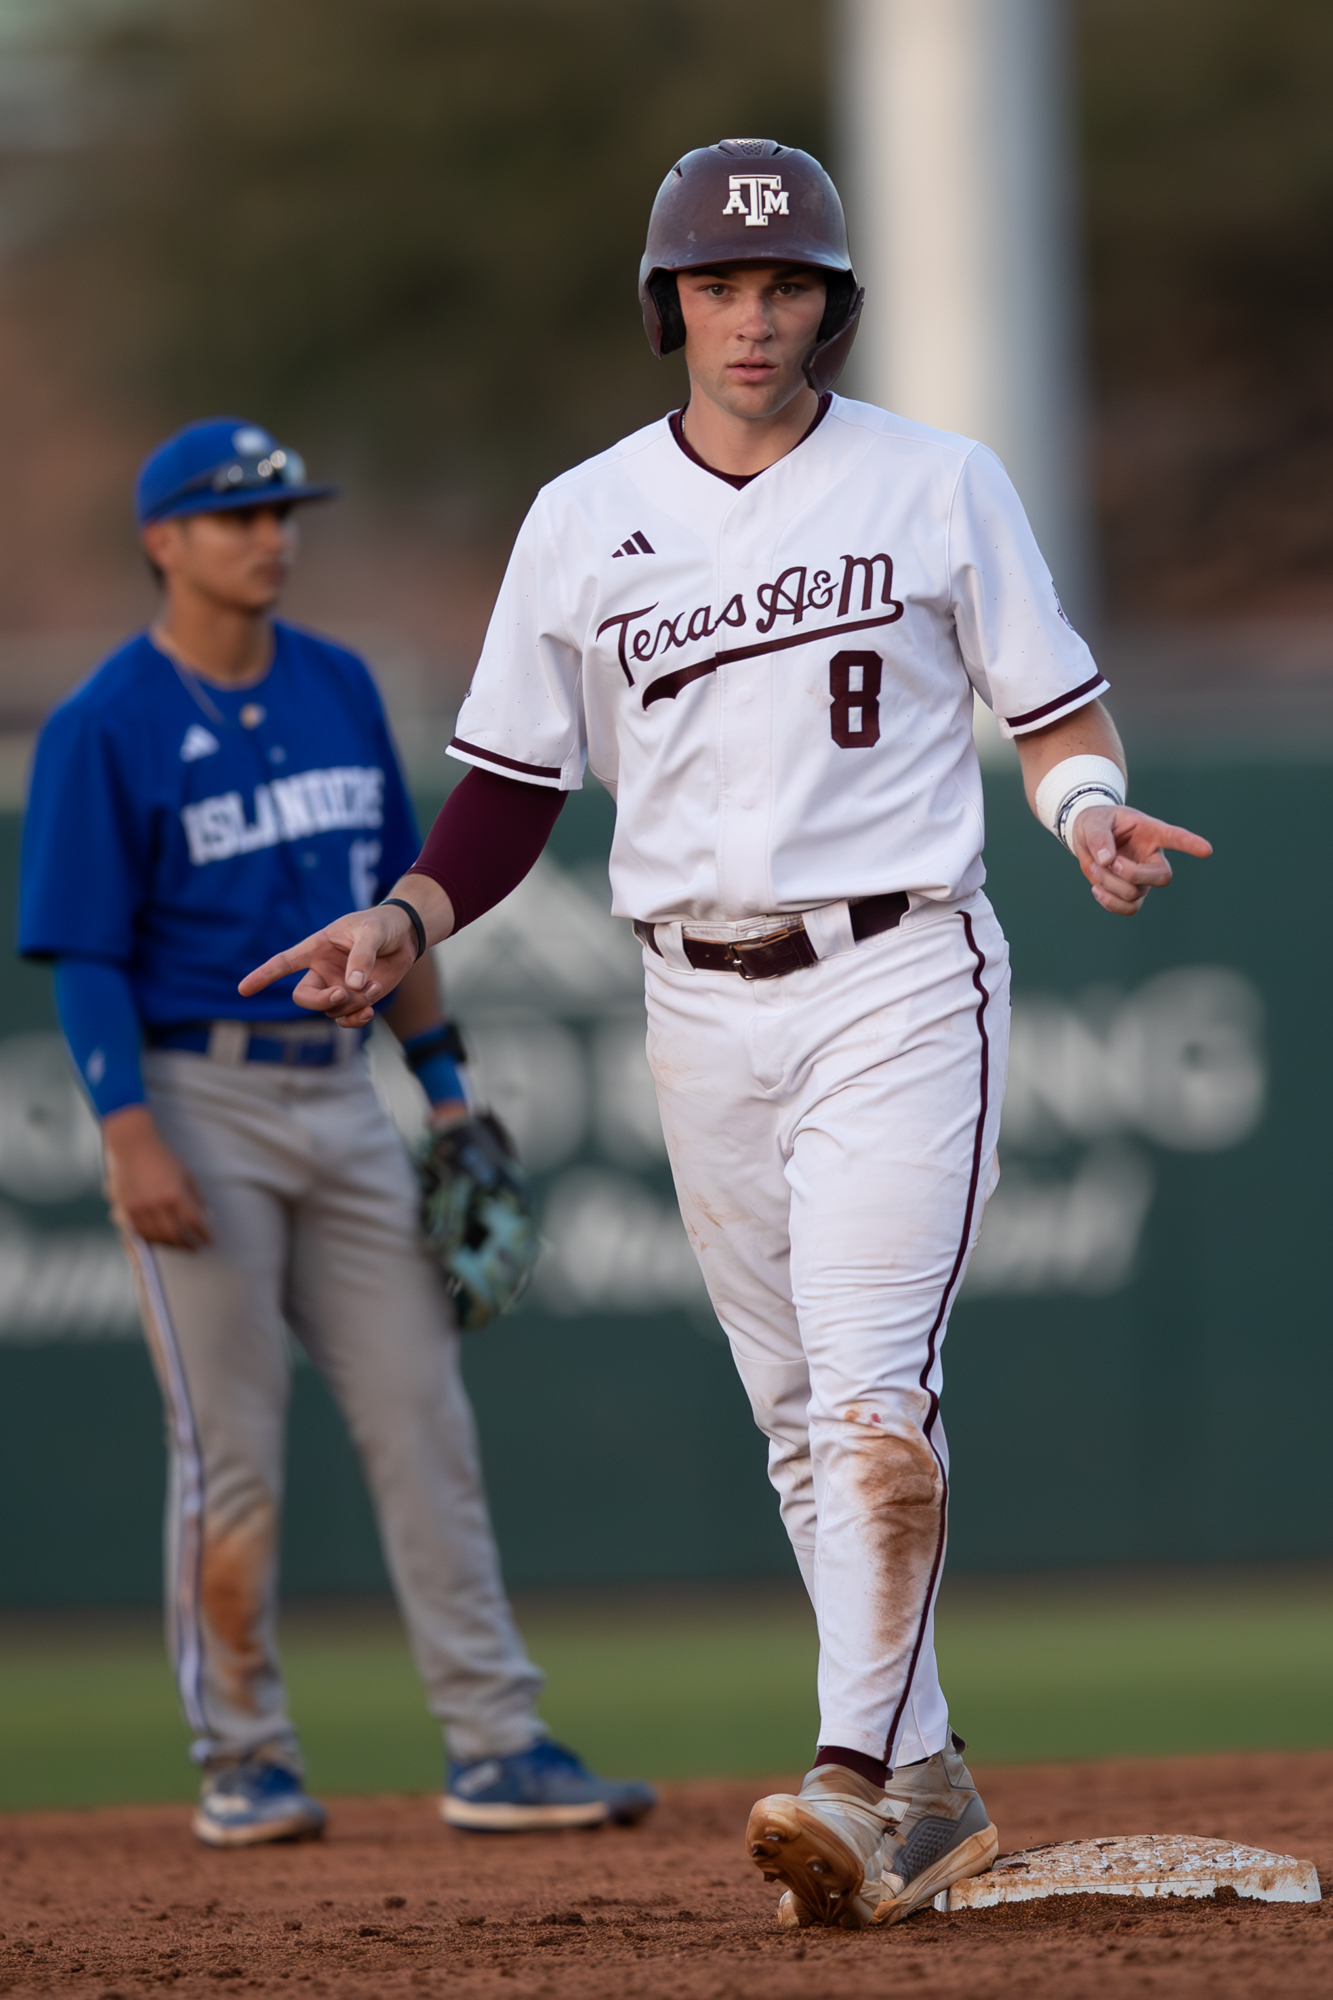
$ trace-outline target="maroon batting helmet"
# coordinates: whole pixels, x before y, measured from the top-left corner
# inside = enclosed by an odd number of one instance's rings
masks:
[[[687,153],[670,171],[657,194],[650,217],[639,287],[646,334],[658,357],[684,346],[685,334],[676,281],[676,272],[738,262],[802,264],[819,268],[826,276],[827,302],[816,340],[803,368],[808,382],[821,394],[835,382],[849,355],[864,297],[852,270],[843,209],[835,186],[821,165],[806,153],[771,140],[731,138]]]

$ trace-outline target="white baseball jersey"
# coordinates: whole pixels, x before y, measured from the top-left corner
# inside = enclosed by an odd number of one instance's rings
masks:
[[[968,895],[984,880],[982,788],[970,723],[974,688],[1010,735],[1045,726],[1106,691],[1086,645],[1068,623],[1015,491],[998,460],[982,445],[840,397],[794,450],[739,489],[689,456],[664,418],[562,476],[540,493],[518,537],[451,750],[461,760],[539,784],[577,790],[586,763],[618,801],[611,865],[614,913],[651,921],[726,922],[900,890],[942,902]]]

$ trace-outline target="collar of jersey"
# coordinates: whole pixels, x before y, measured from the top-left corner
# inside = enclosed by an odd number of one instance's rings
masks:
[[[739,491],[762,474],[740,475],[728,474],[711,465],[698,454],[685,437],[683,429],[683,418],[686,406],[669,414],[667,422],[672,436],[685,456],[702,469]],[[832,404],[832,391],[825,391],[820,397],[815,415],[807,429],[786,454],[774,463],[779,465],[801,447],[820,425]]]

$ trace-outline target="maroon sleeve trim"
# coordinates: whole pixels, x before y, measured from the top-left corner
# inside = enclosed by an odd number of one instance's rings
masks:
[[[558,781],[562,775],[560,767],[544,767],[522,762],[471,744],[455,736],[449,747],[527,776]]]
[[[1073,703],[1090,699],[1104,691],[1109,691],[1109,684],[1098,671],[1087,681],[1076,688],[1032,710],[1017,716],[1004,718],[1008,727],[1015,730],[1034,723]]]

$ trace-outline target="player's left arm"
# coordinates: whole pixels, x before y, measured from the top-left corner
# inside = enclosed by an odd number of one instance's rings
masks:
[[[1152,888],[1166,886],[1172,875],[1167,849],[1205,859],[1213,851],[1209,842],[1193,832],[1158,819],[1138,809],[1090,791],[1064,837],[1100,905],[1112,914],[1135,915]],[[1037,796],[1043,780],[1072,758],[1106,759],[1127,778],[1127,760],[1114,722],[1100,700],[1095,700],[1049,726],[1015,736],[1028,802],[1038,817],[1049,823]]]

